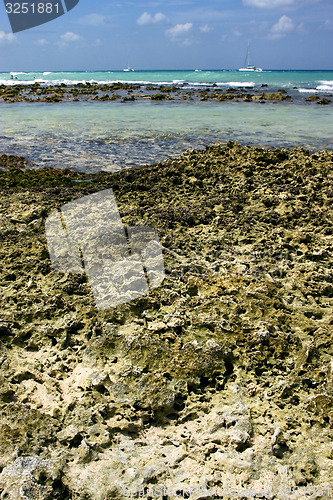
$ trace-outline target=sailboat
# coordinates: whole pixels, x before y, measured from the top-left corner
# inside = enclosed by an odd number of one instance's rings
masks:
[[[123,69],[123,71],[128,72],[134,71],[134,69],[130,66],[129,61],[129,57],[127,60],[127,67]]]
[[[264,71],[260,68],[258,68],[252,64],[251,63],[250,43],[249,41],[248,44],[248,45],[246,59],[245,63],[246,67],[242,68],[239,68],[238,72],[239,71],[253,72],[254,71],[259,72]]]

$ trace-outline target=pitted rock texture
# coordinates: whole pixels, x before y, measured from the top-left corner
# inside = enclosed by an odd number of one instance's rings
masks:
[[[151,167],[127,170],[114,174],[102,173],[88,176],[71,170],[32,169],[22,158],[0,157],[1,243],[0,275],[1,287],[0,349],[1,381],[0,492],[6,499],[97,499],[138,497],[172,499],[180,496],[191,498],[243,498],[270,498],[304,498],[306,494],[326,499],[333,492],[333,360],[332,337],[333,324],[332,215],[333,185],[332,152],[322,151],[311,154],[299,148],[273,150],[229,144],[224,147],[217,145],[198,151],[188,151],[176,159]],[[124,225],[154,227],[163,245],[166,278],[160,287],[146,296],[115,308],[97,312],[86,275],[62,274],[52,269],[45,237],[45,220],[53,210],[82,196],[107,188],[113,188]]]

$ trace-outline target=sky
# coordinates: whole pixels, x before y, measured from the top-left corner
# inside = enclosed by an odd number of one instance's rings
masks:
[[[244,66],[248,40],[251,41],[252,63],[265,69],[333,69],[333,0],[207,0],[203,3],[196,0],[125,0],[80,0],[77,6],[62,16],[41,26],[13,34],[6,13],[4,3],[0,2],[0,71],[25,71],[116,70],[130,66],[136,69],[235,69]]]

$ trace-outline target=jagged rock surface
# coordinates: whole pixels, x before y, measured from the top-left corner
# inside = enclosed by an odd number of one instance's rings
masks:
[[[290,498],[300,498],[301,488],[314,488],[318,498],[328,498],[333,489],[333,360],[332,337],[333,324],[332,217],[333,183],[332,152],[309,153],[300,149],[272,150],[229,144],[225,147],[216,145],[201,151],[188,151],[176,159],[151,167],[88,176],[67,170],[29,169],[22,158],[2,157],[0,173],[1,225],[1,296],[0,341],[1,383],[0,490],[4,499],[120,499],[136,494],[160,498],[175,498],[177,491],[192,487],[191,498],[214,498],[213,490],[250,489],[265,498],[284,498],[282,492],[294,487]],[[109,310],[97,312],[89,285],[84,275],[64,275],[52,269],[43,228],[47,214],[69,201],[112,186],[125,225],[147,225],[157,230],[164,248],[166,278],[162,285],[147,296]],[[157,487],[166,489],[158,497]]]

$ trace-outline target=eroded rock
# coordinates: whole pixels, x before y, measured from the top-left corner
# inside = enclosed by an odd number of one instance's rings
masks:
[[[299,148],[274,150],[228,144],[185,153],[178,158],[152,167],[89,175],[89,183],[76,183],[87,176],[71,171],[25,169],[24,159],[1,157],[1,269],[2,302],[0,324],[1,391],[0,484],[8,498],[63,498],[122,499],[134,494],[147,497],[159,488],[160,497],[175,498],[176,492],[192,488],[191,498],[212,497],[214,488],[247,488],[242,497],[251,498],[251,491],[266,498],[281,498],[281,488],[323,488],[322,498],[327,498],[333,478],[332,445],[333,412],[332,345],[333,278],[332,271],[332,152],[310,153]],[[164,283],[149,295],[111,309],[97,312],[89,284],[84,275],[64,275],[51,268],[43,226],[49,213],[72,200],[112,186],[124,224],[130,226],[143,224],[155,228],[163,245],[166,273]]]

